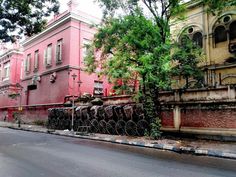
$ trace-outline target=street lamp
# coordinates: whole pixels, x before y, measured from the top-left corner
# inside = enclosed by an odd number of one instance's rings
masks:
[[[73,84],[72,97],[72,118],[71,127],[71,131],[74,132],[74,128],[73,130],[74,124],[74,103],[75,105],[74,100],[74,96],[75,82],[75,78],[78,76],[74,73],[72,76],[73,80]]]
[[[78,83],[78,87],[79,97],[81,97],[81,92],[80,88],[82,83],[83,82],[79,80]]]

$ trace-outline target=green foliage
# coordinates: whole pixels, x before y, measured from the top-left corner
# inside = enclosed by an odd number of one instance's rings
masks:
[[[186,84],[185,88],[189,87],[188,82],[189,78],[194,78],[197,82],[197,86],[202,86],[203,84],[203,74],[202,70],[197,65],[201,62],[203,55],[204,57],[203,53],[202,48],[192,42],[188,36],[184,35],[183,35],[181,43],[176,43],[178,44],[173,45],[172,52],[172,62],[176,64],[175,65],[172,69],[171,74],[172,72],[172,76],[177,76],[182,77],[186,80]]]
[[[15,111],[14,113],[13,111],[13,117],[16,122],[18,120],[20,116],[19,112]]]
[[[17,93],[13,92],[14,93],[10,93],[9,92],[8,97],[12,99],[17,99],[18,96],[19,98],[20,94],[21,93]]]
[[[145,76],[145,82],[150,82],[154,83],[159,87],[166,87],[166,74],[169,70],[169,64],[170,58],[167,54],[170,49],[168,44],[159,45],[163,42],[162,41],[159,30],[153,21],[146,18],[141,14],[134,15],[129,15],[118,18],[113,18],[106,22],[103,26],[98,29],[98,33],[95,35],[95,39],[85,59],[85,63],[89,72],[94,72],[97,67],[102,67],[101,74],[107,75],[111,82],[115,84],[116,88],[119,88],[119,83],[122,82],[123,89],[125,88],[138,77],[139,81],[144,83],[143,76]],[[96,60],[94,53],[95,49],[99,51],[101,54],[100,60]]]
[[[141,89],[142,95],[141,99],[144,104],[145,114],[147,120],[151,121],[156,118],[158,114],[154,100],[158,96],[152,96],[158,93],[159,89],[168,87],[170,80],[168,76],[170,69],[170,55],[168,55],[170,51],[170,42],[163,43],[162,37],[160,33],[160,29],[156,26],[155,21],[146,18],[143,14],[136,10],[136,13],[134,14],[116,18],[112,18],[108,20],[99,28],[92,45],[88,51],[87,56],[85,59],[85,64],[87,67],[87,71],[94,72],[97,68],[101,67],[101,74],[107,75],[109,79],[114,85],[114,89],[116,89],[117,93],[131,93],[135,90],[131,87],[135,88],[135,83],[139,83]],[[99,51],[100,55],[99,61],[95,59],[94,51]]]
[[[205,3],[204,4],[208,6],[208,11],[213,14],[216,15],[217,15],[221,14],[223,10],[229,8],[233,6],[236,6],[236,1],[234,0],[205,0],[201,2]]]
[[[150,129],[150,135],[149,136],[153,139],[157,139],[161,137],[161,131],[160,133],[161,124],[161,120],[158,118],[157,118],[149,125],[151,126]]]
[[[150,137],[150,138],[155,140],[160,138],[162,133],[160,130],[161,126],[161,120],[158,118],[157,118],[151,123],[150,124],[150,130],[145,130],[145,131],[144,135],[148,137]]]
[[[46,24],[46,21],[44,17],[46,17],[50,16],[52,12],[57,13],[59,8],[59,4],[58,0],[39,0],[41,1],[33,0],[0,0],[0,39],[4,42],[15,41],[16,36],[19,36],[24,33],[25,35],[30,36],[37,33],[42,31]]]
[[[172,45],[170,41],[170,17],[183,14],[187,5],[181,0],[125,0],[121,1],[115,0],[97,0],[104,9],[104,15],[103,22],[99,28],[93,42],[88,48],[88,54],[84,61],[88,72],[98,72],[97,68],[100,68],[98,73],[107,75],[110,81],[114,84],[116,89],[121,90],[128,90],[130,83],[134,83],[138,82],[140,89],[140,99],[144,106],[145,117],[149,121],[151,128],[149,131],[150,136],[157,138],[160,134],[160,120],[156,118],[160,116],[159,90],[169,88],[172,75],[182,75],[187,79],[191,76],[196,76],[199,81],[202,76],[200,71],[197,66],[198,62],[197,58],[202,54],[193,44],[188,43],[187,47],[183,47],[178,45]],[[171,73],[172,67],[170,63],[173,58],[178,64]],[[171,56],[171,49],[173,53]]]

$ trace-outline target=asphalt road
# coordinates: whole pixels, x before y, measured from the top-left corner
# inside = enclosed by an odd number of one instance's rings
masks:
[[[0,128],[0,177],[40,177],[44,176],[49,177],[236,177],[236,160],[231,160],[179,154],[171,152],[120,145],[72,138],[53,135],[20,131],[8,129]]]

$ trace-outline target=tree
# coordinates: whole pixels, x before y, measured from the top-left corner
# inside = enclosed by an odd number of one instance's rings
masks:
[[[164,88],[168,87],[170,80],[170,71],[171,67],[170,63],[171,59],[171,48],[173,47],[170,41],[170,23],[171,17],[179,15],[186,9],[184,1],[180,0],[125,0],[121,1],[117,0],[97,0],[104,9],[104,16],[102,25],[98,28],[98,32],[95,36],[94,42],[89,48],[89,54],[86,59],[86,64],[90,72],[94,71],[96,67],[102,67],[102,73],[108,76],[113,83],[117,83],[117,80],[122,80],[123,85],[135,77],[132,76],[138,75],[139,82],[141,93],[141,97],[145,110],[145,116],[150,122],[151,128],[149,132],[150,135],[154,135],[155,138],[160,135],[158,130],[160,127],[159,122],[161,106],[159,100],[159,91]],[[194,54],[189,55],[193,46],[188,46],[191,47],[181,52],[181,50],[176,50],[175,57],[182,57],[177,61],[180,61],[184,67],[193,67],[190,65],[186,65],[183,55],[188,55],[191,59],[195,58]],[[100,61],[95,59],[94,50],[101,53]],[[189,72],[185,72],[187,78],[194,72],[192,68],[187,71]],[[179,74],[184,73],[182,69],[175,68],[175,71]],[[196,66],[193,68],[199,71]],[[220,0],[215,0],[221,4]],[[121,15],[118,14],[122,11]]]
[[[204,55],[201,47],[198,45],[192,42],[192,41],[188,36],[188,35],[183,34],[182,39],[181,37],[181,42],[174,45],[173,45],[171,58],[173,63],[174,63],[171,71],[171,75],[174,76],[178,76],[179,78],[183,77],[186,81],[186,85],[181,89],[187,89],[190,87],[189,83],[189,79],[191,78],[196,80],[196,82],[194,86],[191,87],[203,87],[204,82],[203,81],[204,78],[203,73],[200,67],[198,66],[201,62],[204,57]]]
[[[222,10],[235,6],[236,6],[236,1],[234,0],[204,0],[206,1],[201,1],[208,7],[208,11],[214,15],[216,15],[222,13]]]
[[[138,76],[141,89],[141,97],[145,110],[145,116],[149,121],[150,125],[160,128],[160,124],[156,121],[160,115],[159,92],[162,89],[168,86],[169,80],[168,76],[170,67],[169,65],[170,57],[169,53],[170,51],[170,44],[168,36],[169,36],[169,30],[166,22],[170,17],[165,18],[160,16],[161,22],[157,19],[149,19],[144,16],[141,9],[136,5],[128,9],[129,11],[125,16],[114,18],[106,17],[104,24],[100,27],[93,43],[93,47],[85,60],[89,71],[94,71],[95,68],[101,66],[103,73],[109,77],[115,84],[118,81],[122,80],[122,86],[126,86],[128,82],[134,78],[134,76]],[[99,61],[95,59],[94,50],[98,50],[102,53]],[[152,131],[152,128],[149,133],[159,137],[159,131]],[[159,18],[157,14],[155,18]]]
[[[49,16],[53,13],[57,13],[59,9],[59,4],[58,0],[39,0],[41,1],[35,0],[0,0],[0,38],[3,42],[7,42],[11,41],[14,42],[15,38],[18,37],[23,34],[28,36],[32,36],[32,35],[42,31],[46,25],[46,21],[45,17]]]

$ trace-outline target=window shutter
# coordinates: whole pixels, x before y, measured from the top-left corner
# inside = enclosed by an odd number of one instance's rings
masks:
[[[34,60],[35,58],[34,63],[34,69],[37,69],[38,67],[39,53],[37,50],[35,53],[35,56]]]
[[[47,49],[45,49],[44,52],[44,64],[46,67],[47,63]]]
[[[30,70],[30,62],[31,58],[30,54],[27,58],[27,66],[26,64],[27,68],[26,67],[28,73]]]
[[[24,71],[27,72],[27,56],[24,60]]]
[[[55,47],[55,60],[57,64],[58,61],[58,44],[56,44]]]
[[[62,40],[58,40],[60,41],[57,41],[57,44],[55,48],[56,52],[55,53],[56,58],[55,56],[56,59],[56,62],[61,62],[62,60]]]
[[[52,61],[52,45],[49,45],[48,48],[47,55],[48,53],[47,58],[47,65],[51,65]]]
[[[59,61],[62,61],[62,49],[63,45],[61,40],[60,42],[60,46],[59,51],[60,49],[59,53],[60,51],[59,56]]]

